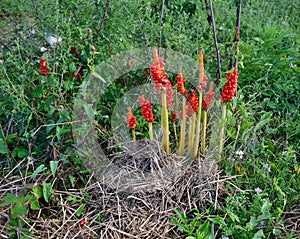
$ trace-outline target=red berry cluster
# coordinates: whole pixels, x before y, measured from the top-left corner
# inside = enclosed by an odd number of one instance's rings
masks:
[[[226,75],[227,82],[223,87],[222,89],[221,102],[229,102],[233,97],[234,96],[237,84],[237,68],[234,68],[233,72],[227,72]]]
[[[153,56],[154,54],[154,63],[152,64],[150,64],[150,71],[152,79],[156,88],[157,93],[161,93],[159,92],[164,88],[166,88],[167,107],[170,107],[172,104],[172,93],[173,95],[172,87],[170,82],[166,77],[166,72],[164,71],[164,67],[165,63],[163,61],[161,57],[158,57],[157,49],[155,47],[154,51]]]
[[[134,129],[136,124],[136,117],[133,115],[132,114],[130,106],[128,109],[127,118],[127,123],[129,128]]]
[[[177,118],[178,114],[177,110],[173,110],[171,115],[170,118],[171,121],[175,121]]]
[[[211,105],[212,101],[214,98],[213,86],[213,82],[210,83],[209,91],[205,94],[202,104],[202,108],[203,110],[207,110],[207,108]]]
[[[188,97],[189,99],[189,104],[192,108],[195,113],[198,109],[198,97],[197,99],[196,94],[194,90],[192,88],[191,92]]]
[[[204,97],[202,104],[202,109],[205,110],[210,106],[214,97],[214,92],[207,92]]]
[[[47,69],[47,64],[44,58],[41,58],[40,61],[40,75],[46,75],[49,71],[48,67]]]
[[[178,71],[178,75],[177,73],[175,84],[176,84],[178,89],[180,93],[184,95],[187,94],[188,91],[184,88],[184,84],[186,81],[187,80],[183,79],[182,74],[180,68]]]
[[[145,96],[139,96],[138,99],[139,104],[140,104],[142,116],[147,122],[152,122],[154,121],[153,114],[151,109],[150,102],[143,97]]]

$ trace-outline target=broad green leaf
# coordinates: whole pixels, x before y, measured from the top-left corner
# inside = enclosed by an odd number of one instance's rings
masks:
[[[0,138],[0,154],[4,154],[8,153],[7,147],[5,143],[4,142],[3,138]]]
[[[33,210],[40,210],[40,206],[38,201],[35,197],[34,199],[30,200],[30,208]]]
[[[20,198],[19,198],[14,194],[7,194],[3,199],[3,200],[4,201],[0,202],[0,206],[5,206],[11,204],[18,203],[16,202],[21,202]]]
[[[50,169],[53,177],[55,177],[58,165],[58,161],[50,161]]]
[[[38,199],[42,197],[43,195],[43,191],[41,187],[37,186],[36,186],[32,188],[32,191],[36,198]]]
[[[51,183],[49,183],[43,182],[43,196],[46,202],[49,202],[49,199],[51,187]]]
[[[11,217],[14,218],[15,218],[21,215],[26,215],[27,211],[26,206],[22,203],[18,203],[12,207],[11,212]]]
[[[46,170],[47,170],[47,169],[44,164],[43,164],[39,166],[32,174],[30,178],[31,179],[32,179],[38,175],[36,174],[38,174]]]

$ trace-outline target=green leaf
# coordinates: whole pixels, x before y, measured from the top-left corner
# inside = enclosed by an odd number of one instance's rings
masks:
[[[226,84],[228,80],[225,78],[221,78],[220,77],[219,82],[217,89],[218,91]]]
[[[6,144],[4,142],[3,138],[0,138],[0,154],[7,154],[8,152]]]
[[[75,186],[75,182],[76,178],[72,175],[69,175],[69,179],[71,184],[74,189]]]
[[[11,217],[14,218],[15,218],[21,215],[26,215],[27,211],[26,206],[22,203],[17,203],[16,205],[12,207],[11,212]]]
[[[77,210],[75,215],[78,217],[80,217],[82,213],[85,208],[86,204],[81,204]]]
[[[254,132],[258,131],[260,129],[271,121],[271,119],[269,118],[267,119],[265,119],[257,123],[254,129]]]
[[[44,164],[43,164],[39,166],[32,174],[30,178],[31,179],[35,178],[37,175],[38,174],[46,170],[47,169]]]
[[[51,183],[49,183],[43,182],[43,196],[46,202],[49,202],[49,199],[51,187]]]
[[[260,230],[256,233],[255,234],[252,239],[258,239],[265,238],[265,236],[263,230],[262,229]]]
[[[281,230],[277,229],[273,229],[273,233],[275,236],[279,236],[282,232]]]
[[[31,200],[30,203],[30,208],[33,210],[40,210],[40,206],[38,200],[35,198]]]
[[[94,76],[99,79],[104,83],[106,83],[106,82],[99,74],[94,71],[92,72],[92,76]]]
[[[32,188],[32,191],[36,198],[38,199],[42,197],[43,195],[43,191],[41,187],[37,186],[36,186]]]
[[[19,198],[14,194],[7,194],[4,198],[2,202],[1,201],[0,206],[4,206],[12,204],[19,202],[21,202],[20,198]]]
[[[93,104],[85,104],[83,105],[86,113],[89,119],[92,120],[94,119],[94,111],[92,107],[93,107]]]
[[[208,220],[214,223],[224,227],[226,226],[226,221],[225,223],[224,218],[218,216],[213,218],[208,218]]]
[[[50,161],[50,169],[53,177],[55,177],[58,165],[58,161]]]
[[[73,62],[72,61],[69,65],[69,70],[71,74],[76,72],[77,69],[75,63]]]
[[[186,226],[188,224],[186,216],[181,212],[177,209],[175,208],[173,209],[174,211],[182,221]]]

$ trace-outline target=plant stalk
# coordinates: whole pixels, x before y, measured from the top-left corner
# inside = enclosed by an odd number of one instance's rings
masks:
[[[222,108],[222,121],[220,131],[219,138],[219,142],[218,155],[217,157],[219,162],[221,159],[221,158],[223,147],[224,132],[225,128],[226,118],[226,103],[223,103]]]
[[[162,91],[161,98],[162,96],[162,107],[161,112],[162,124],[163,132],[162,143],[165,151],[168,155],[170,152],[169,134],[168,113],[167,108],[166,91],[166,90],[165,87]]]
[[[153,133],[153,123],[151,122],[148,123],[149,131],[149,137],[152,142],[154,140]]]
[[[186,99],[184,95],[183,94],[182,107],[182,117],[180,131],[180,139],[178,153],[179,156],[183,156],[184,152],[185,138],[186,122]]]
[[[201,153],[203,154],[205,153],[206,141],[206,136],[207,120],[207,110],[203,110],[203,124],[202,128],[203,126],[202,134],[201,149]]]

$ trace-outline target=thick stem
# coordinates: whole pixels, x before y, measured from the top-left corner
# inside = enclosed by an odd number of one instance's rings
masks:
[[[175,138],[176,145],[176,149],[178,149],[179,145],[177,133],[175,121],[173,121],[174,136]]]
[[[201,149],[201,153],[203,154],[205,153],[206,141],[206,136],[207,120],[207,111],[205,110],[203,110],[203,127],[202,134]]]
[[[166,153],[169,154],[170,152],[169,134],[168,114],[167,107],[166,93],[166,89],[164,88],[161,95],[162,99],[162,109],[161,115],[162,119],[163,135],[162,143]]]
[[[134,130],[134,128],[131,130],[132,134],[132,139],[135,140],[136,140],[135,128]]]
[[[193,113],[192,118],[191,116],[189,126],[188,145],[188,154],[193,153],[193,149],[195,138],[195,125],[196,117],[196,113]]]
[[[223,142],[224,134],[226,119],[226,103],[223,103],[222,108],[222,119],[220,131],[219,138],[219,142],[218,155],[217,157],[219,161],[221,160],[221,156],[223,148]]]
[[[199,95],[199,100],[197,116],[197,122],[196,131],[196,135],[194,143],[194,150],[193,157],[196,158],[197,158],[198,154],[198,147],[200,139],[200,135],[201,121],[201,117],[202,109],[201,111],[202,103],[202,94],[204,93],[200,92]]]
[[[180,140],[179,144],[178,155],[183,156],[184,152],[185,138],[186,122],[186,99],[184,95],[183,94],[182,107],[182,117],[180,131]]]
[[[149,131],[149,137],[152,142],[154,140],[153,133],[153,126],[152,122],[150,122],[148,123]]]

